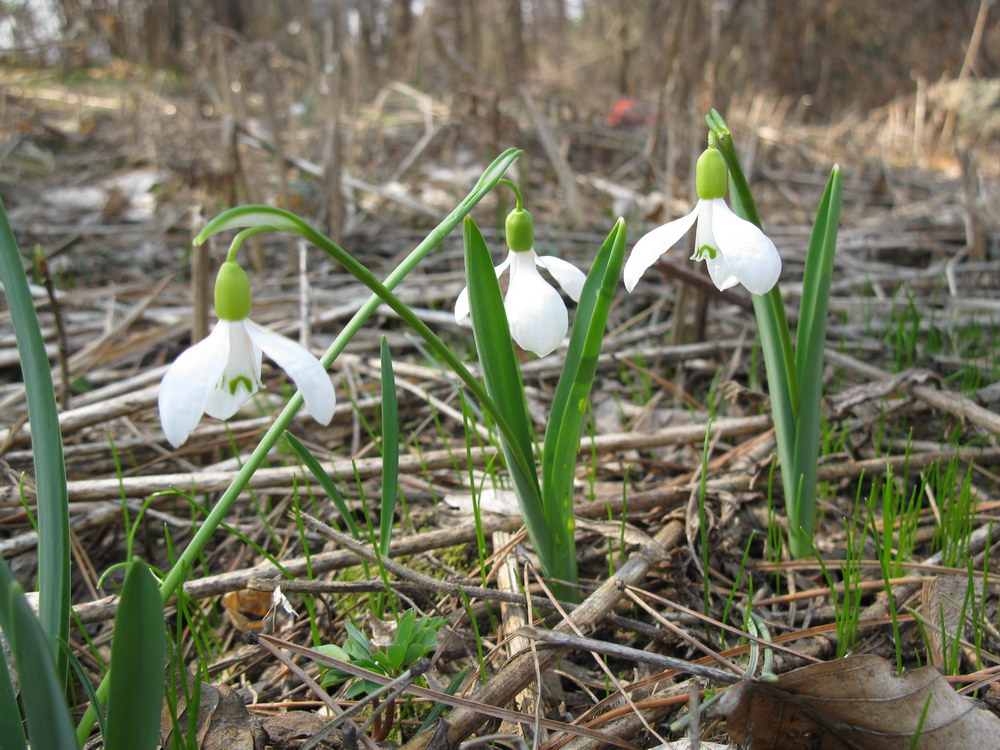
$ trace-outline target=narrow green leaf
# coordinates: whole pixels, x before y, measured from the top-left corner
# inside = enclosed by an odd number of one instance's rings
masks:
[[[772,399],[787,400],[787,408],[793,418],[797,413],[799,401],[799,389],[789,327],[780,288],[776,285],[767,295],[751,295],[758,321],[767,372],[769,393]],[[753,196],[742,168],[730,133],[718,112],[713,109],[711,115],[706,119],[715,137],[716,146],[723,156],[729,171],[729,199],[734,213],[763,229]],[[771,360],[783,371],[773,370],[768,364],[766,355],[769,348],[775,356]],[[762,314],[766,317],[766,322],[761,321]]]
[[[63,692],[62,681],[57,672],[54,651],[50,639],[28,603],[19,584],[15,581],[5,561],[0,558],[0,626],[8,639],[19,680],[20,693],[32,748],[74,748],[78,747]]]
[[[501,292],[487,245],[474,221],[466,217],[463,233],[470,311],[476,347],[487,391],[493,402],[504,405],[502,411],[510,430],[500,433],[501,447],[525,520],[529,535],[541,560],[545,575],[553,575],[552,537],[547,526],[535,465],[531,460],[534,435],[528,412],[520,369],[515,354]]]
[[[619,219],[599,251],[588,274],[576,311],[565,361],[555,392],[545,435],[542,459],[542,487],[544,508],[556,551],[555,557],[561,566],[560,571],[551,573],[555,577],[572,582],[576,582],[576,558],[574,542],[573,485],[582,426],[591,392],[608,317],[620,276],[626,238],[625,222]],[[561,593],[568,595],[572,588]]]
[[[417,731],[417,734],[421,734],[432,726],[444,711],[446,707],[444,703],[435,703],[422,724]],[[459,671],[452,679],[444,692],[449,696],[454,695],[465,680],[469,670],[469,666],[463,666]]]
[[[290,432],[286,431],[284,435],[290,446],[298,458],[310,472],[333,502],[353,537],[360,541],[363,537],[342,495],[320,463],[304,444]]]
[[[392,362],[386,337],[382,335],[380,345],[382,391],[381,396],[382,418],[382,477],[379,548],[383,556],[388,557],[398,491],[399,446],[399,410]]]
[[[818,208],[807,252],[796,344],[796,364],[800,393],[800,402],[796,418],[792,486],[785,489],[786,497],[792,496],[794,507],[789,508],[789,531],[791,553],[797,557],[811,555],[814,519],[822,392],[828,305],[840,215],[842,178],[839,166],[834,166]]]
[[[26,750],[26,740],[20,714],[20,710],[9,673],[6,659],[0,648],[0,750]]]
[[[40,621],[50,639],[60,683],[66,678],[66,661],[54,645],[60,640],[68,642],[70,598],[69,510],[61,435],[50,367],[19,251],[4,208],[0,201],[0,281],[4,287],[15,333],[27,398],[36,484],[39,570],[38,579]]]
[[[163,607],[157,584],[145,563],[134,559],[127,568],[120,601],[116,616],[111,651],[112,676],[110,683],[107,716],[107,735],[104,739],[105,750],[155,750],[158,741],[165,683],[166,640]]]

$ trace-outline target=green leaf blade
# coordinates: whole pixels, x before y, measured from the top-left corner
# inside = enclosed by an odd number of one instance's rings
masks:
[[[50,639],[28,603],[21,588],[14,579],[4,560],[0,559],[0,625],[8,638],[19,678],[20,693],[32,748],[74,748],[78,746],[62,689],[62,679],[58,672]],[[11,739],[16,742],[16,733]]]
[[[792,485],[784,490],[793,497],[794,512],[789,510],[789,528],[791,551],[796,557],[812,555],[812,534],[815,512],[816,482],[821,420],[821,403],[829,296],[840,216],[842,177],[839,166],[834,166],[818,208],[808,248],[804,273],[802,299],[796,342],[796,368],[799,386],[799,403],[794,434]]]
[[[66,660],[54,645],[60,640],[68,642],[70,597],[70,550],[68,498],[62,441],[51,371],[20,253],[4,208],[0,202],[0,280],[4,288],[16,337],[28,407],[36,488],[39,571],[38,578],[39,600],[39,618],[50,639],[60,681],[66,676]]]
[[[503,415],[510,431],[501,433],[501,446],[531,539],[548,573],[553,562],[551,534],[547,526],[535,464],[529,459],[533,454],[533,433],[524,393],[524,388],[511,337],[503,301],[490,253],[478,228],[471,218],[466,218],[463,232],[470,310],[475,342],[488,395],[493,402],[503,406]]]
[[[157,584],[145,563],[135,560],[128,564],[116,618],[111,653],[112,674],[108,695],[107,735],[104,739],[105,750],[153,750],[157,747],[165,683],[166,639],[162,601]]]
[[[621,272],[626,236],[624,221],[620,218],[598,252],[589,272],[578,304],[565,361],[555,392],[544,440],[542,460],[542,487],[544,508],[563,569],[557,577],[570,581],[576,581],[576,556],[573,547],[573,484],[582,427],[594,380],[608,316]]]
[[[290,432],[285,431],[284,436],[290,446],[297,457],[310,472],[333,502],[353,537],[359,541],[363,538],[359,528],[350,511],[342,495],[318,460],[301,441]]]
[[[382,476],[379,547],[382,556],[388,557],[398,492],[399,450],[399,408],[392,361],[386,336],[382,336],[380,346],[382,390],[381,398],[382,416]]]

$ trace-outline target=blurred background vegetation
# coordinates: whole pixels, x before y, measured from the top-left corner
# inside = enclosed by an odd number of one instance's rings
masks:
[[[715,106],[738,131],[738,143],[772,167],[792,168],[795,157],[881,169],[914,166],[996,176],[1000,129],[1000,26],[993,0],[914,0],[902,4],[863,0],[172,0],[6,0],[0,27],[6,108],[0,114],[0,133],[31,137],[36,146],[54,138],[130,147],[127,160],[169,169],[192,188],[206,188],[218,203],[274,201],[322,219],[337,236],[358,230],[364,210],[352,204],[360,191],[379,203],[437,212],[454,195],[435,195],[425,164],[447,165],[452,171],[435,179],[466,186],[463,169],[476,170],[511,144],[528,149],[533,180],[563,188],[551,201],[572,227],[610,218],[653,190],[667,196],[658,207],[643,204],[636,209],[650,222],[671,211],[670,200],[690,198],[690,165],[704,138],[703,114]],[[59,122],[51,110],[38,122],[39,89],[53,82],[106,99],[79,98]],[[5,199],[18,200],[17,176],[7,172],[0,183]],[[599,195],[598,212],[586,203],[588,195]],[[400,187],[419,173],[417,188]]]

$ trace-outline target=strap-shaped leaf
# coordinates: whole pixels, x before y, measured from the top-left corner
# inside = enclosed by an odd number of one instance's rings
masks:
[[[399,410],[392,362],[386,337],[382,335],[380,347],[382,390],[381,396],[382,418],[382,477],[379,548],[382,556],[388,556],[398,491],[399,445]]]
[[[21,699],[26,719],[31,746],[35,748],[76,748],[77,743],[62,689],[62,682],[58,675],[51,642],[4,561],[0,558],[0,624],[9,642],[18,674]],[[13,715],[16,720],[18,715],[16,710]]]
[[[0,652],[0,750],[25,750],[26,740],[20,714],[20,710],[9,673],[6,658]],[[7,591],[13,581],[12,576],[5,562],[0,557],[0,627],[9,627],[9,615],[6,611],[6,596],[3,592]]]
[[[357,525],[342,495],[320,463],[304,444],[290,432],[285,431],[285,437],[296,456],[303,463],[333,502],[353,537],[359,541],[363,538]]]
[[[789,533],[793,556],[812,555],[811,543],[814,515],[821,410],[820,405],[823,377],[828,305],[840,215],[842,178],[839,166],[834,166],[818,208],[807,252],[803,281],[802,299],[796,339],[796,370],[798,378],[800,399],[795,431],[793,488],[786,488],[785,493],[792,491],[795,501],[789,511]]]
[[[534,436],[527,407],[521,374],[514,350],[502,296],[489,250],[475,222],[467,217],[464,223],[463,234],[470,312],[476,347],[487,392],[494,403],[500,405],[509,430],[500,433],[501,448],[524,516],[527,529],[547,575],[552,575],[552,537],[546,521],[535,466],[531,459]]]
[[[153,750],[157,747],[165,683],[166,638],[162,601],[157,584],[145,563],[134,560],[128,564],[116,618],[111,650],[112,675],[110,682],[107,717],[107,734],[104,739],[105,750]]]
[[[0,658],[0,750],[26,750],[26,740],[21,722],[20,711],[8,669],[6,658]]]
[[[39,571],[38,579],[40,619],[49,637],[61,680],[65,676],[66,660],[54,645],[60,640],[68,642],[70,595],[69,511],[65,469],[58,415],[50,367],[19,251],[4,208],[0,202],[0,280],[3,284],[16,337],[28,407],[36,485]]]
[[[590,269],[578,304],[565,361],[556,389],[545,435],[542,462],[542,484],[544,508],[556,551],[555,557],[561,568],[551,573],[554,577],[569,581],[576,581],[576,556],[574,546],[573,487],[581,430],[592,388],[607,321],[620,275],[626,237],[625,221],[620,218],[603,244]]]

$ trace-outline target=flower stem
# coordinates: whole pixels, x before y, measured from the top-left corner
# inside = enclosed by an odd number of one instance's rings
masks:
[[[521,192],[517,185],[512,181],[506,178],[502,178],[497,184],[502,184],[510,188],[515,195],[516,205],[516,210],[523,210],[523,197]]]

